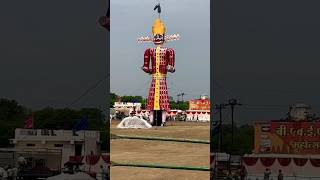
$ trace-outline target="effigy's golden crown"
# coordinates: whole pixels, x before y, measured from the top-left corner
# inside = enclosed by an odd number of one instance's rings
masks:
[[[165,42],[174,41],[175,41],[179,40],[180,36],[179,34],[168,35],[164,35],[166,34],[166,28],[164,24],[162,22],[160,18],[161,8],[159,3],[154,9],[154,10],[158,10],[159,16],[154,22],[153,26],[152,27],[152,32],[153,36],[158,35],[163,35],[164,37]],[[140,43],[149,42],[153,42],[153,37],[145,36],[141,36],[143,37],[140,37],[136,40]]]
[[[160,18],[157,18],[154,22],[153,26],[152,27],[152,32],[154,36],[158,34],[163,35],[164,35],[166,31],[166,27],[164,25],[161,21]]]

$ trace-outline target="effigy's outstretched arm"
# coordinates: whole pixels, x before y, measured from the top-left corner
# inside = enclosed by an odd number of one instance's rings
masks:
[[[146,49],[145,53],[144,54],[144,63],[142,67],[142,70],[145,72],[150,74],[151,72],[151,70],[149,66],[150,64],[150,49]]]
[[[173,73],[175,72],[175,53],[173,49],[169,48],[167,51],[167,58],[168,60],[167,71]]]

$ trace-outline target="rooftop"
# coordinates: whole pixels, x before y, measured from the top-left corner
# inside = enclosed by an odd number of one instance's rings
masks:
[[[100,139],[100,132],[98,131],[87,131],[89,130],[83,131],[85,130],[75,132],[72,130],[57,130],[37,129],[24,129],[18,128],[16,129],[15,130],[15,138],[11,140],[14,141],[22,141],[26,140],[28,141],[33,140],[38,141],[36,140],[55,141],[84,141],[84,138],[94,138],[98,140]]]

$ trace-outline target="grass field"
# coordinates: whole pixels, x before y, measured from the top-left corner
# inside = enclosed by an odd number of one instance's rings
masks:
[[[185,166],[196,166],[209,167],[210,159],[210,150],[209,144],[199,144],[175,142],[155,141],[138,140],[119,139],[111,141],[111,161],[118,162],[140,163]],[[182,138],[191,139],[210,140],[210,128],[209,123],[176,122],[174,123],[168,122],[166,127],[161,127],[149,129],[117,129],[116,126],[120,121],[114,121],[111,125],[111,133],[118,135],[143,136],[154,136],[161,137]],[[196,171],[178,170],[130,167],[111,167],[111,179],[114,180],[187,180],[205,180],[209,179],[209,171]]]

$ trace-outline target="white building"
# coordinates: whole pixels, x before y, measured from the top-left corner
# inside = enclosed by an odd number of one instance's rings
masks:
[[[70,156],[80,156],[89,155],[92,153],[96,155],[100,155],[100,131],[82,131],[74,132],[71,130],[60,130],[30,129],[15,129],[15,138],[9,140],[14,146],[14,152],[20,152],[20,155],[30,159],[30,157],[27,157],[32,155],[31,160],[33,163],[43,163],[47,167],[52,168],[63,167],[64,163],[68,162]]]

